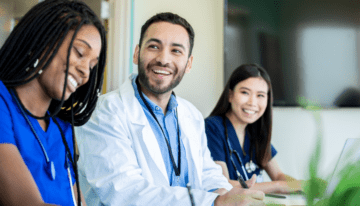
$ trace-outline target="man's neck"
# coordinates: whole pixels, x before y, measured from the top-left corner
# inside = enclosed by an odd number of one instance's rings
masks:
[[[167,106],[169,102],[172,92],[172,90],[167,92],[163,94],[155,94],[143,86],[142,86],[140,82],[140,88],[143,93],[153,102],[157,105],[161,107],[163,111],[164,114],[166,114],[167,110]]]

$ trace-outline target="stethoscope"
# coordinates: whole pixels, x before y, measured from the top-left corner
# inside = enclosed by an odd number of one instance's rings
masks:
[[[228,136],[228,131],[226,123],[226,118],[227,117],[223,116],[223,124],[225,131],[226,142],[227,142],[229,149],[230,152],[229,153],[230,159],[234,168],[236,172],[238,177],[241,175],[236,166],[233,157],[232,159],[232,154],[235,154],[236,157],[241,166],[241,167],[246,179],[244,180],[248,180],[249,178],[247,174],[247,173],[251,173],[255,171],[257,168],[256,164],[252,161],[253,157],[252,148],[252,144],[250,147],[250,162],[247,162],[244,167],[244,165],[240,157],[240,156],[236,150],[233,150]]]
[[[29,125],[42,150],[45,157],[46,163],[47,163],[46,172],[52,180],[55,180],[56,176],[56,171],[55,166],[53,161],[51,161],[47,153],[45,148],[37,134],[32,124],[26,114],[16,94],[13,90],[9,90],[12,96],[15,100],[22,114],[26,121]],[[73,188],[73,182],[70,170],[70,165],[72,160],[71,156],[67,150],[66,152],[66,156],[65,158],[67,170],[72,197],[73,202],[75,206],[77,205],[76,203],[75,194]],[[64,135],[57,121],[53,118],[54,123],[56,124],[59,129],[62,136],[64,136]]]

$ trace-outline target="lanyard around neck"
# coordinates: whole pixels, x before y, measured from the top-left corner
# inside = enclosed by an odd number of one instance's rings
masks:
[[[169,153],[171,160],[176,176],[180,176],[181,169],[180,171],[181,163],[181,156],[180,137],[179,127],[177,110],[176,108],[176,118],[177,126],[178,152],[178,166],[177,168],[176,163],[173,156],[170,144],[167,138],[163,129],[151,108],[148,104],[144,97],[140,88],[139,80],[137,76],[135,83],[136,82],[138,92],[140,96],[146,107],[156,121],[161,130],[168,148]],[[171,93],[174,94],[175,97],[174,91],[173,93]]]

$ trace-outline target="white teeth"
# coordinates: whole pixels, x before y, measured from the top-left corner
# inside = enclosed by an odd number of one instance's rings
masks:
[[[250,114],[254,114],[255,112],[256,111],[243,109],[243,111]]]
[[[155,73],[163,74],[168,75],[171,73],[163,70],[154,70]]]
[[[76,80],[71,76],[68,76],[68,79],[71,84],[76,88],[77,88],[78,84]]]

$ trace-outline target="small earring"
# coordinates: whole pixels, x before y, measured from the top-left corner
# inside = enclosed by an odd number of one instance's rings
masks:
[[[36,68],[39,62],[39,61],[37,58],[33,66],[33,68]],[[26,68],[26,72],[27,72],[31,69],[30,68],[31,67]],[[40,74],[41,74],[41,73],[40,72]]]
[[[36,68],[39,62],[39,60],[37,58],[33,66],[35,68]]]
[[[38,74],[40,75],[43,71],[44,70],[39,70]]]

